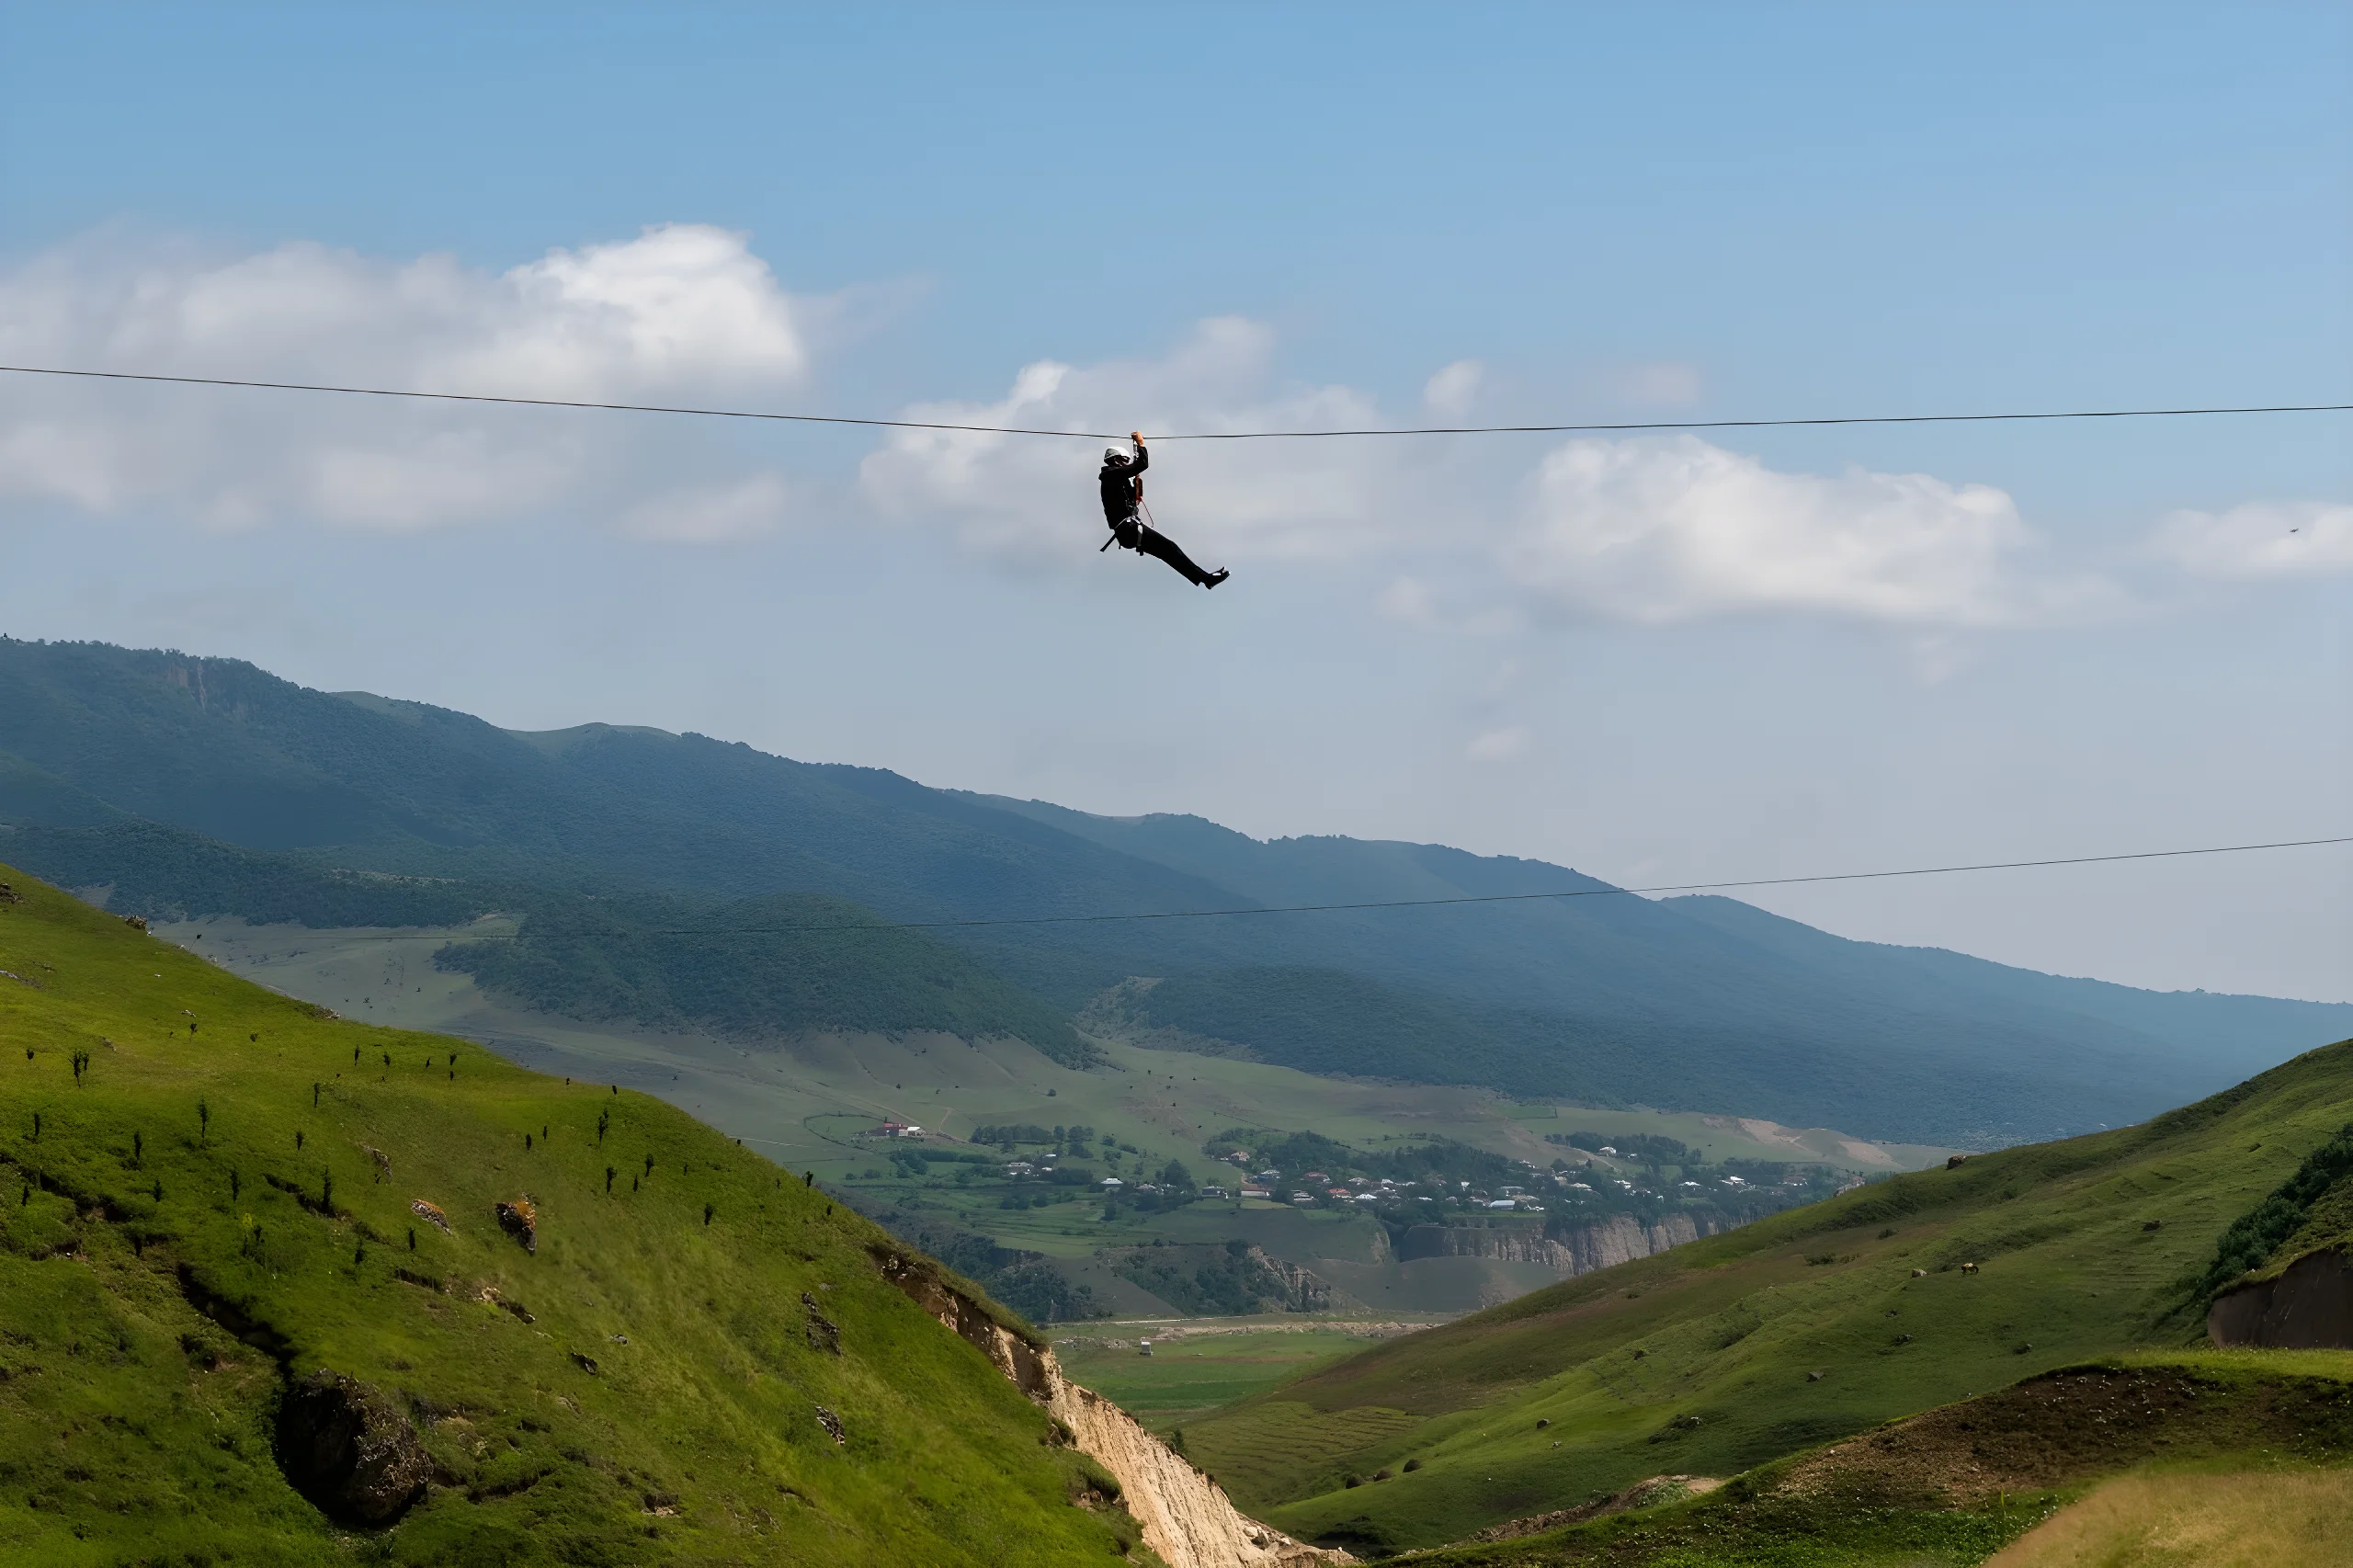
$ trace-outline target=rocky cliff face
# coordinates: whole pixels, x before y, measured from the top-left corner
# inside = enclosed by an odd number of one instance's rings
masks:
[[[1406,1232],[1397,1251],[1401,1260],[1444,1256],[1472,1256],[1543,1265],[1566,1278],[1652,1255],[1731,1227],[1720,1216],[1676,1212],[1647,1227],[1631,1216],[1619,1216],[1606,1222],[1550,1234],[1536,1225],[1415,1225]]]
[[[1254,1245],[1250,1252],[1272,1274],[1281,1279],[1284,1292],[1284,1310],[1294,1312],[1326,1312],[1334,1310],[1336,1294],[1330,1284],[1311,1271],[1293,1263],[1269,1257]]]
[[[2248,1285],[2218,1297],[2209,1310],[2209,1336],[2215,1345],[2300,1348],[2353,1348],[2353,1258],[2331,1249],[2302,1257],[2273,1278]]]
[[[1113,1403],[1064,1378],[1051,1351],[1014,1333],[938,1274],[934,1267],[895,1252],[877,1252],[877,1262],[885,1277],[950,1330],[975,1346],[1011,1381],[1070,1431],[1074,1445],[1108,1471],[1122,1489],[1120,1500],[1141,1528],[1145,1544],[1173,1568],[1319,1568],[1353,1562],[1347,1554],[1305,1545],[1240,1513],[1219,1487]]]

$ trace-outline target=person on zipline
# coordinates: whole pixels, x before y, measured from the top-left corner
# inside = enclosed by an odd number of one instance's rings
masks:
[[[1099,479],[1102,504],[1113,543],[1160,559],[1197,585],[1211,589],[1227,579],[1230,571],[1203,572],[1174,541],[1153,528],[1138,515],[1142,500],[1142,472],[1149,466],[1149,456],[1140,433],[1131,434],[1135,448],[1132,458],[1116,447],[1107,449]]]

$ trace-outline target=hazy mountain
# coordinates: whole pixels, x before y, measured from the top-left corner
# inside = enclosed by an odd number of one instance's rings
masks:
[[[1847,941],[1725,899],[1642,900],[1562,867],[1429,846],[1314,837],[1260,842],[1191,816],[1116,819],[924,786],[882,770],[797,762],[702,736],[605,725],[524,734],[426,704],[305,689],[243,663],[101,646],[0,642],[0,811],[10,860],[74,886],[110,886],[115,907],[322,923],[447,924],[493,908],[526,915],[513,956],[467,966],[546,1008],[785,1028],[818,1022],[1012,1032],[1066,1056],[1061,1020],[1130,975],[1162,978],[1130,1002],[1139,1025],[1219,1040],[1302,1068],[1761,1115],[1915,1141],[1995,1141],[2131,1121],[2353,1029],[2353,1007],[2144,991],[2036,974],[1949,953]],[[780,894],[851,902],[847,920],[1037,921],[894,935],[888,958],[776,914]],[[1073,917],[1541,892],[1590,896],[1487,904],[1127,922]],[[720,964],[676,933],[726,932],[741,959]],[[939,983],[961,987],[952,1006],[926,1000]]]

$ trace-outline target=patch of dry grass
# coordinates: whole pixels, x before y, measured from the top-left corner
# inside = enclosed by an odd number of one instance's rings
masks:
[[[2337,1568],[2353,1548],[2353,1468],[2304,1471],[2268,1471],[2222,1474],[2147,1473],[2123,1477],[2101,1486],[1990,1559],[1986,1568]]]

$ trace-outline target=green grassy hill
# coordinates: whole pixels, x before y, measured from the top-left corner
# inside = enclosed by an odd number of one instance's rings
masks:
[[[0,1562],[48,1564],[405,1562],[1059,1563],[1110,1558],[1138,1533],[1044,1414],[877,1272],[888,1236],[674,1108],[638,1094],[535,1075],[453,1040],[347,1022],[260,989],[1,867],[13,890],[0,907]],[[364,1425],[355,1477],[337,1471],[336,1419]],[[495,1206],[529,1202],[533,1249],[500,1221]],[[391,1525],[360,1523],[423,1483],[422,1494]],[[280,1408],[325,1414],[325,1432],[280,1423]],[[352,1381],[347,1397],[312,1381],[322,1368]]]
[[[1389,1343],[1185,1426],[1188,1452],[1258,1513],[1294,1533],[1377,1547],[1436,1545],[1502,1520],[1583,1504],[1662,1472],[1728,1476],[1889,1419],[1996,1389],[2039,1371],[2135,1346],[2182,1346],[2203,1331],[2201,1281],[2224,1231],[2279,1186],[2353,1113],[2353,1041],[2315,1051],[2222,1094],[2133,1128],[1972,1157],[1956,1167],[1903,1176],[1651,1258],[1580,1278],[1433,1331]]]
[[[1596,1505],[1498,1526],[1473,1541],[1411,1558],[1429,1568],[1550,1568],[1569,1563],[1614,1568],[1968,1568],[1991,1559],[1995,1568],[2337,1568],[2353,1513],[2353,1355],[2262,1356],[2211,1352],[2134,1354],[2071,1366],[1712,1484],[1703,1478],[1665,1475]]]

